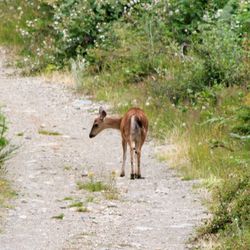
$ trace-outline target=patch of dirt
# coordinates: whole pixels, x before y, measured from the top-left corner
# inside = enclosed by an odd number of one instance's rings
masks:
[[[170,168],[154,159],[156,147],[153,142],[146,142],[142,151],[142,173],[145,179],[141,180],[129,180],[129,161],[127,161],[126,178],[116,177],[116,187],[119,193],[119,200],[107,200],[102,193],[90,193],[84,190],[78,190],[76,181],[89,181],[85,174],[91,171],[95,178],[108,183],[111,172],[116,171],[117,177],[121,167],[122,152],[120,135],[117,131],[109,130],[102,132],[97,138],[89,139],[88,134],[99,105],[76,95],[71,89],[62,85],[46,83],[40,78],[25,77],[9,75],[13,70],[4,67],[5,50],[1,49],[0,70],[0,104],[9,122],[9,136],[13,144],[20,146],[15,156],[6,163],[8,172],[7,176],[12,182],[19,195],[17,199],[13,201],[13,209],[7,210],[3,231],[0,235],[0,248],[5,250],[58,249],[74,249],[95,250],[108,249],[112,250],[121,249],[176,249],[185,249],[189,247],[186,242],[193,233],[196,226],[200,224],[202,219],[206,217],[206,210],[201,206],[200,195],[192,189],[193,181],[181,181]],[[87,208],[88,212],[77,212],[75,208],[69,206],[75,201],[82,201]],[[58,136],[39,134],[40,129],[60,133]],[[60,215],[59,219],[51,218]]]

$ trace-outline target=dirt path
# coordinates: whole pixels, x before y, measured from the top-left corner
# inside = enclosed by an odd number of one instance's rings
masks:
[[[4,55],[1,51],[0,72],[0,104],[4,106],[3,110],[9,121],[9,135],[13,143],[20,146],[15,156],[7,162],[8,175],[19,195],[17,199],[13,202],[14,208],[8,210],[3,231],[0,235],[0,249],[16,250],[63,249],[92,249],[96,250],[107,249],[154,249],[184,249],[188,247],[185,243],[205,215],[204,208],[200,205],[198,194],[194,194],[192,190],[192,182],[181,181],[165,164],[157,162],[154,158],[155,146],[152,142],[147,142],[143,149],[142,164],[142,172],[146,179],[142,180],[129,180],[129,167],[127,163],[127,176],[123,178],[117,177],[117,187],[121,197],[117,200],[107,200],[102,193],[91,193],[77,189],[76,181],[89,179],[81,175],[89,171],[94,172],[94,176],[108,183],[108,177],[113,170],[119,172],[121,163],[121,152],[120,137],[117,131],[106,131],[94,139],[90,140],[88,134],[94,115],[90,110],[97,110],[98,105],[89,102],[82,103],[77,96],[64,86],[46,83],[38,78],[8,76],[8,70],[3,65]],[[84,201],[90,212],[77,212],[75,208],[68,208],[75,201]],[[39,129],[59,132],[61,136],[54,136],[42,135],[38,133]],[[61,213],[65,214],[62,220],[50,218]],[[74,200],[63,200],[66,196]],[[23,136],[16,135],[23,132]]]

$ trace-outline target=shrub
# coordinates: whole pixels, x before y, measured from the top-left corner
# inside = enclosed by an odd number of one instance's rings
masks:
[[[230,26],[225,23],[217,23],[216,26],[208,27],[204,27],[199,39],[202,39],[201,43],[196,45],[197,50],[199,55],[203,58],[204,62],[204,85],[208,86],[212,86],[215,84],[223,84],[227,86],[241,83],[245,76],[243,73],[244,66],[243,59],[243,51],[240,40],[237,34],[231,30]]]

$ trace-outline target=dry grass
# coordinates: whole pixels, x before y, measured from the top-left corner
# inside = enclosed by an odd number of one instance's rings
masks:
[[[73,75],[68,71],[56,71],[52,72],[48,72],[42,73],[41,78],[42,76],[43,80],[49,83],[56,84],[62,84],[71,87],[75,87],[75,81]]]
[[[186,168],[190,166],[189,154],[189,150],[190,146],[189,142],[184,135],[180,135],[180,133],[178,129],[174,129],[171,133],[167,139],[167,142],[164,144],[167,146],[160,147],[160,150],[156,153],[157,157],[160,161],[167,161],[169,166],[173,168],[181,169]]]

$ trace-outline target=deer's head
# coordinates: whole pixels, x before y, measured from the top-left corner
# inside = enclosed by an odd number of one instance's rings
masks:
[[[92,138],[96,136],[98,134],[105,128],[104,123],[104,118],[105,118],[107,114],[105,110],[101,107],[99,109],[99,117],[98,117],[95,119],[89,135],[90,138]]]

